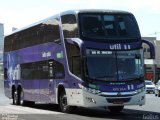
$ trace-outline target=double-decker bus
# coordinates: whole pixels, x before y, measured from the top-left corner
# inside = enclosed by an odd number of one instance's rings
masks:
[[[22,103],[28,105],[32,105],[36,102],[59,104],[61,112],[70,112],[77,106],[92,108],[99,108],[97,107],[107,108],[113,112],[119,112],[123,109],[124,105],[144,105],[145,103],[144,65],[142,42],[147,43],[151,49],[151,57],[154,58],[153,45],[146,41],[142,40],[138,26],[134,16],[131,13],[123,11],[99,10],[72,10],[63,12],[24,28],[20,29],[5,37],[4,46],[4,84],[5,94],[8,98],[13,99],[13,104],[19,105]]]

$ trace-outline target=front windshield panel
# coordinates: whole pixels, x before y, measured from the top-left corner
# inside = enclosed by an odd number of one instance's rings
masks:
[[[87,52],[86,63],[86,75],[88,78],[97,80],[114,81],[118,80],[120,81],[133,80],[143,76],[144,75],[143,66],[143,62],[142,60],[143,54],[142,50],[126,51],[106,51],[90,50],[86,50],[92,52]]]
[[[104,80],[115,80],[116,78],[116,66],[115,62],[116,64],[116,59],[115,52],[110,51],[104,51],[104,53],[106,52],[106,54],[104,54],[103,55],[103,51],[89,50],[87,50],[91,52],[89,53],[90,52],[86,53],[88,54],[86,58],[87,69],[86,74],[87,74],[89,78],[93,79]]]
[[[118,80],[124,80],[126,79],[131,80],[129,79],[133,80],[134,78],[138,78],[143,76],[144,73],[143,68],[142,53],[144,52],[141,52],[141,55],[139,50],[135,50],[133,51],[123,51],[117,52],[117,69],[118,67],[117,71],[118,69],[117,74]]]
[[[115,40],[124,40],[124,38],[131,41],[132,40],[140,37],[140,34],[138,26],[135,19],[133,15],[129,14],[95,14],[91,13],[93,14],[81,14],[79,15],[80,19],[80,31],[82,39],[85,38],[87,38],[87,40],[100,41],[106,42],[107,40],[112,39],[113,43],[114,42],[113,38],[115,38]]]

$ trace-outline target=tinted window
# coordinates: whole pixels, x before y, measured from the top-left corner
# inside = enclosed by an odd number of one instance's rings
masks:
[[[63,30],[64,38],[73,38],[77,37],[78,33],[77,26],[76,18],[75,15],[65,15],[61,17],[62,21],[62,26]]]
[[[25,30],[23,30],[12,35],[6,37],[5,40],[5,46],[4,51],[6,52],[23,48],[35,45],[51,42],[60,43],[60,34],[58,20],[56,19],[50,19],[42,23],[35,26],[29,28]]]
[[[39,79],[49,79],[48,65],[47,61],[41,61],[39,62],[31,63],[21,64],[21,78],[25,80],[26,78],[26,80]]]
[[[55,61],[54,64],[55,69],[54,74],[54,78],[57,79],[61,79],[65,77],[64,67],[63,64],[57,61]]]
[[[124,81],[131,80],[139,78],[144,75],[143,66],[143,52],[142,50],[126,51],[104,51],[91,49],[87,49],[86,52],[87,56],[86,57],[86,64],[85,62],[86,67],[85,72],[87,76],[88,77],[99,80],[114,81],[118,80],[120,81]]]
[[[60,41],[60,34],[58,20],[56,19],[50,19],[52,20],[48,20],[48,21],[43,23],[41,27],[41,29],[44,35],[43,36],[43,41],[46,42],[52,42],[59,43]]]
[[[79,14],[80,32],[82,39],[87,38],[87,40],[92,40],[105,41],[111,38],[114,40],[113,38],[117,38],[115,40],[119,39],[120,40],[124,40],[124,38],[131,39],[140,38],[140,34],[138,26],[135,19],[133,15],[129,14]]]
[[[82,62],[80,56],[80,49],[77,45],[73,44],[71,44],[65,40],[66,49],[67,53],[68,62],[70,71],[75,75],[79,77],[82,77]]]
[[[65,74],[64,72],[64,68],[63,64],[59,63],[58,61],[50,60],[45,60],[47,61],[42,61],[30,63],[21,64],[21,78],[25,80],[41,79],[53,79],[53,78],[57,79],[64,78]]]
[[[34,74],[33,70],[34,72],[33,64],[32,63],[28,63],[26,64],[22,64],[21,67],[21,78],[25,80],[26,79],[31,80],[29,79],[34,79],[34,77],[33,72]]]

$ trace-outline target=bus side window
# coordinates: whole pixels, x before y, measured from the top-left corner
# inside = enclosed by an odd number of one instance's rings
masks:
[[[64,37],[65,38],[76,38],[78,35],[78,28],[76,27],[78,27],[75,15],[69,14],[67,15],[65,15],[61,16],[62,24],[63,31]]]
[[[82,65],[80,56],[72,56],[72,73],[76,75],[81,78],[82,78],[82,72],[81,74],[82,69]]]
[[[43,39],[44,43],[51,42],[53,42],[59,44],[61,43],[60,39],[60,35],[59,24],[58,20],[54,18],[55,19],[50,19],[42,24],[41,27],[43,34]]]
[[[64,68],[63,64],[57,61],[54,61],[54,78],[57,79],[63,79],[65,76]]]

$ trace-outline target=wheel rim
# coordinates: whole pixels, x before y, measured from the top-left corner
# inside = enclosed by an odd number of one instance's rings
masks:
[[[14,93],[14,99],[13,97],[14,101],[13,99],[14,103],[12,104],[17,104],[17,100],[18,98],[16,90]]]
[[[22,90],[20,93],[20,105],[24,104],[23,103],[23,101],[24,95]]]

